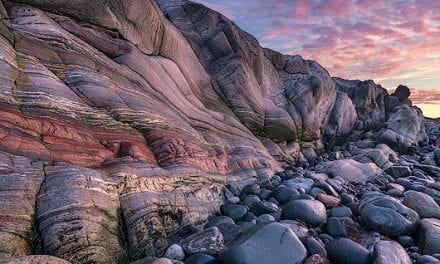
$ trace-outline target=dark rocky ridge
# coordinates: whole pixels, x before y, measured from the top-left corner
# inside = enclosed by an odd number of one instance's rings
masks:
[[[425,125],[421,111],[412,106],[404,85],[392,95],[372,81],[353,81],[330,77],[327,71],[316,62],[262,48],[256,40],[222,15],[199,4],[177,0],[88,1],[80,0],[20,0],[12,1],[0,0],[0,9],[0,259],[5,261],[30,254],[50,254],[75,263],[122,263],[162,254],[168,245],[193,232],[196,227],[219,209],[224,197],[222,188],[227,182],[239,188],[255,181],[265,179],[292,165],[306,166],[318,164],[314,173],[354,178],[364,182],[384,173],[399,156],[385,145],[375,145],[383,142],[402,153],[413,153],[437,140],[437,125]],[[355,156],[353,160],[322,163],[322,152],[333,147],[340,150],[335,157],[345,150]],[[410,165],[437,175],[433,165],[408,159]],[[308,183],[289,181],[290,186],[311,187]],[[264,203],[259,210],[269,210]]]

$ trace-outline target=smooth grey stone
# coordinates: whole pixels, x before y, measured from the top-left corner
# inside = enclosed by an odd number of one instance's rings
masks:
[[[403,200],[403,204],[404,204],[418,213],[421,218],[440,218],[440,207],[435,201],[432,197],[424,193],[415,191],[407,191]]]
[[[396,189],[402,192],[406,191],[405,190],[405,189],[402,185],[395,183],[390,183],[386,185],[385,188],[387,191],[391,189]]]
[[[339,196],[338,192],[336,192],[334,188],[329,184],[325,182],[317,181],[314,183],[314,187],[318,188],[324,191],[325,191],[326,194],[331,195],[337,197]]]
[[[344,194],[341,194],[341,202],[345,205],[349,204],[350,203],[354,203],[356,199],[354,196],[346,193],[342,193]]]
[[[316,200],[313,197],[307,194],[298,194],[296,195],[292,195],[289,199],[289,201],[304,199],[307,200]]]
[[[267,202],[270,202],[278,206],[279,204],[278,200],[277,200],[273,197],[269,197],[267,200]]]
[[[244,199],[242,203],[250,208],[252,207],[254,203],[262,201],[261,200],[257,195],[253,195],[253,194],[251,195],[247,195]]]
[[[239,197],[235,196],[229,189],[225,188],[224,190],[224,194],[227,201],[227,203],[235,204],[240,202],[240,201]]]
[[[221,233],[222,233],[225,244],[228,244],[241,234],[243,230],[241,226],[237,224],[221,224],[217,226],[217,227]]]
[[[398,236],[412,233],[418,225],[419,217],[417,213],[404,205],[398,200],[378,192],[371,192],[363,195],[359,204],[359,214],[363,222],[366,226],[383,234],[397,237]]]
[[[324,234],[319,234],[319,237],[324,244],[326,245],[331,242],[334,238],[331,236],[327,234],[323,233]]]
[[[313,237],[307,237],[304,242],[303,242],[306,248],[309,255],[318,254],[322,256],[326,256],[327,254],[324,243]]]
[[[412,184],[412,182],[405,178],[398,178],[400,179],[396,179],[396,183],[404,187],[405,189],[406,190],[410,188]]]
[[[399,236],[397,240],[402,246],[406,248],[408,247],[415,246],[415,243],[412,237],[411,236],[403,235],[404,236]]]
[[[182,247],[183,246],[181,246],[177,244],[171,244],[166,250],[163,256],[163,257],[168,258],[172,260],[177,260],[181,261],[185,259],[185,253]]]
[[[329,210],[329,216],[332,217],[350,217],[350,219],[353,215],[353,214],[350,208],[345,206],[343,207],[339,207],[333,208]]]
[[[262,201],[264,202],[258,202],[254,203],[250,210],[254,215],[258,217],[259,216],[263,214],[267,214],[274,213],[279,211],[279,209],[277,205],[271,202],[267,201]]]
[[[268,222],[272,222],[276,221],[274,217],[270,214],[262,214],[264,215],[260,215],[257,219],[257,224],[259,224]]]
[[[257,195],[259,194],[261,190],[260,185],[259,185],[256,183],[248,185],[247,185],[243,188],[242,192],[246,194],[247,195],[253,194]]]
[[[256,221],[257,217],[251,212],[248,211],[246,215],[241,219],[241,221],[250,222],[256,223]]]
[[[221,212],[225,215],[231,217],[234,221],[238,221],[243,218],[246,214],[248,210],[248,208],[247,207],[243,205],[229,204],[224,204],[220,206]]]
[[[255,223],[251,222],[245,222],[241,221],[237,223],[242,228],[242,232],[246,232],[252,228],[256,225],[256,220]]]
[[[325,206],[321,202],[314,200],[293,200],[284,206],[282,210],[281,217],[282,219],[301,220],[309,225],[313,226],[317,226],[327,221],[327,216]]]
[[[327,223],[327,233],[333,237],[335,238],[340,237],[347,237],[347,232],[344,223],[339,220],[338,218],[334,217],[329,217]]]
[[[300,193],[296,190],[292,188],[290,188],[284,185],[281,185],[279,186],[273,190],[273,197],[276,198],[278,202],[282,204],[288,201],[290,196],[299,194]]]
[[[389,190],[385,193],[389,196],[396,198],[404,197],[404,193],[402,191],[395,189],[391,189]]]
[[[437,148],[434,152],[434,157],[438,167],[439,165],[440,167],[440,148]],[[440,137],[439,138],[440,140]]]
[[[315,182],[311,179],[307,178],[295,178],[291,179],[284,181],[284,183],[287,187],[299,190],[301,188],[303,188],[307,194],[312,188],[314,183]]]
[[[263,189],[258,196],[261,200],[265,200],[272,196],[272,191],[265,189]]]
[[[207,222],[204,227],[205,229],[210,227],[217,226],[221,224],[234,224],[234,220],[231,217],[227,216],[220,216],[216,217]]]
[[[325,194],[327,193],[323,190],[319,188],[314,187],[314,189],[313,187],[309,194],[313,197],[316,198],[317,196],[317,195],[321,194]]]
[[[411,175],[411,171],[409,167],[407,166],[393,166],[389,168],[386,171],[388,174],[395,178],[398,178],[407,177]]]
[[[374,264],[386,264],[393,263],[408,264],[412,264],[411,260],[404,248],[398,243],[394,241],[380,241],[375,244],[374,251]]]
[[[431,254],[440,253],[440,220],[435,218],[425,218],[420,221],[420,226],[417,233],[417,243],[421,249],[423,254],[427,254],[427,255]]]
[[[336,263],[343,264],[350,264],[354,263],[361,264],[370,264],[372,261],[372,259],[369,251],[364,247],[350,239],[346,238],[335,238],[331,242],[327,244],[326,248],[329,259]]]
[[[229,183],[224,186],[234,195],[237,196],[241,195],[240,194],[240,188],[234,183]]]
[[[440,260],[432,256],[428,255],[422,255],[418,257],[416,263],[414,264],[440,264]]]
[[[307,252],[304,246],[294,233],[287,227],[279,223],[274,222],[258,225],[242,235],[227,248],[219,253],[218,257],[221,263],[236,264],[250,263],[255,264],[279,263],[288,264],[299,264],[306,258]]]
[[[280,223],[284,225],[293,231],[300,240],[302,240],[308,235],[309,231],[309,230],[305,225],[304,223],[294,220],[281,220]]]

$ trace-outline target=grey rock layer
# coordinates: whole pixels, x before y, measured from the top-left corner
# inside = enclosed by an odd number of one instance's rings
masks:
[[[240,187],[281,170],[282,166],[295,163],[304,151],[311,162],[320,150],[348,137],[350,133],[361,135],[387,119],[387,124],[380,136],[381,140],[405,150],[424,142],[423,122],[419,111],[409,106],[407,101],[394,105],[395,112],[385,113],[384,99],[388,96],[384,89],[370,81],[365,82],[334,79],[316,62],[262,48],[256,40],[222,15],[196,3],[177,0],[99,0],[95,1],[75,0],[0,0],[0,231],[0,258],[7,260],[37,252],[58,256],[75,263],[109,263],[161,255],[172,238],[179,238],[181,229],[192,229],[217,211],[222,201],[224,184],[232,181]],[[400,124],[413,124],[405,128]]]

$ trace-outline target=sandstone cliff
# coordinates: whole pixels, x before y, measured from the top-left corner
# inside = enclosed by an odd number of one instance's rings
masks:
[[[242,186],[258,178],[270,176],[284,166],[306,159],[311,162],[317,152],[349,137],[364,138],[373,135],[404,152],[426,140],[421,112],[411,106],[406,95],[389,96],[386,90],[370,81],[362,82],[331,78],[328,72],[316,62],[262,48],[254,37],[243,31],[222,15],[199,4],[178,0],[98,0],[94,1],[76,0],[0,0],[0,260],[37,253],[46,253],[77,263],[115,263],[159,254],[173,237],[205,219],[217,209],[223,198],[223,187],[226,182],[234,182]]]

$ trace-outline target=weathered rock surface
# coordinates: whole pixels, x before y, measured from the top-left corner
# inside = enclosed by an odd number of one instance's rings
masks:
[[[31,256],[27,256],[16,258],[5,263],[8,264],[68,264],[72,263],[56,257],[45,255],[29,255]]]
[[[427,195],[427,194],[415,191],[409,191],[405,193],[405,197],[402,203],[417,212],[421,218],[440,218],[440,207],[431,196]]]
[[[294,200],[290,202],[283,208],[281,216],[284,219],[296,220],[300,220],[312,226],[317,226],[327,221],[326,209],[323,203],[319,201],[313,200],[305,200],[299,199],[301,200]]]
[[[422,254],[435,254],[440,252],[440,220],[433,218],[425,218],[420,221],[420,226],[418,232],[418,242],[419,246],[422,250]]]
[[[228,248],[219,253],[219,260],[223,263],[235,264],[246,263],[262,264],[267,263],[282,264],[280,263],[290,264],[301,263],[307,257],[307,252],[300,240],[297,237],[290,229],[283,225],[278,223],[271,223],[267,224],[261,224],[243,234]]]
[[[75,263],[113,263],[139,260],[149,256],[161,256],[171,240],[176,240],[217,211],[222,201],[224,184],[230,182],[242,187],[258,179],[267,177],[305,156],[313,163],[323,148],[346,140],[350,134],[362,135],[375,129],[383,121],[387,124],[378,137],[382,141],[406,151],[426,141],[421,115],[400,92],[391,98],[382,87],[370,81],[362,82],[331,78],[327,71],[316,62],[262,48],[255,39],[223,16],[199,4],[178,0],[99,0],[95,1],[73,0],[0,0],[0,260],[7,260],[35,253],[51,254]],[[380,174],[380,169],[369,164],[348,162],[347,170],[336,170],[334,175],[364,181]],[[278,214],[280,209],[273,203],[263,201],[253,208],[259,212]],[[381,168],[389,165],[378,151],[368,156]],[[385,98],[390,98],[393,111],[386,111]]]
[[[379,241],[374,248],[374,263],[377,264],[397,263],[406,264],[411,264],[412,262],[410,258],[404,248],[395,241]]]
[[[346,264],[352,263],[354,262],[358,263],[367,264],[371,263],[371,257],[370,253],[366,248],[351,240],[346,238],[338,238],[333,240],[328,244],[326,248],[330,259],[337,263]]]
[[[339,176],[348,181],[352,181],[365,182],[374,178],[382,173],[382,171],[376,164],[372,163],[361,163],[356,161],[351,159],[342,160],[330,161],[323,164],[324,168],[322,171],[332,176]]]
[[[404,205],[398,200],[378,192],[369,192],[371,193],[364,194],[359,204],[359,213],[365,225],[372,229],[391,236],[396,236],[410,234],[415,231],[419,220],[419,217],[417,213]]]

